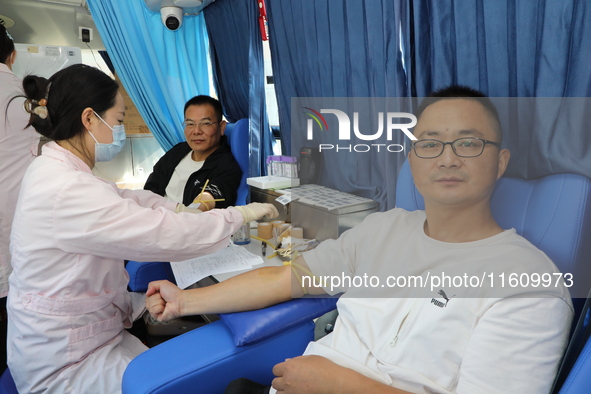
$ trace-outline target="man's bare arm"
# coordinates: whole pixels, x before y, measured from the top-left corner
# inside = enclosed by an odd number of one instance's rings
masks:
[[[291,267],[286,265],[279,267],[266,267],[247,272],[211,286],[196,289],[182,290],[175,285],[167,281],[158,281],[150,283],[146,296],[146,305],[152,316],[163,322],[181,316],[211,313],[226,313],[258,309],[303,296],[304,292]],[[296,260],[298,266],[307,269],[307,265],[302,256]],[[309,294],[323,294],[323,289],[306,289]]]

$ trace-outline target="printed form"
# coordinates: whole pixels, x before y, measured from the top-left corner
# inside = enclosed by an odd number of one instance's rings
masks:
[[[250,252],[244,247],[233,244],[212,254],[180,262],[171,262],[173,273],[178,286],[183,289],[210,275],[225,273],[235,271],[252,269],[252,267],[264,263],[262,258]]]

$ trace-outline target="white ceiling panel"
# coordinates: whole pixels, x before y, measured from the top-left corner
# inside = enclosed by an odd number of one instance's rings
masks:
[[[93,39],[88,45],[95,50],[105,49],[87,7],[86,0],[0,0],[0,14],[14,20],[14,26],[7,28],[16,43],[64,46],[73,46],[83,48],[88,48],[79,37],[79,27],[85,27],[93,29]]]

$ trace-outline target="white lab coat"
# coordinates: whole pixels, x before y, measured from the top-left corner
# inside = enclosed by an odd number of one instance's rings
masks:
[[[24,97],[19,97],[10,102],[13,97],[23,94],[21,80],[4,64],[0,62],[0,211],[0,297],[6,297],[8,290],[8,277],[11,271],[9,247],[9,240],[13,217],[22,178],[27,168],[35,156],[40,135],[31,127],[25,128],[29,120],[29,115],[23,108]]]
[[[241,226],[243,218],[236,209],[215,210],[203,214],[173,213],[176,204],[149,191],[117,189],[116,185],[93,176],[89,167],[73,154],[53,142],[43,146],[43,154],[32,162],[23,179],[11,237],[13,263],[8,302],[9,323],[8,332],[8,365],[20,392],[33,393],[41,392],[104,393],[120,392],[122,373],[130,360],[147,348],[123,329],[131,326],[132,302],[126,288],[129,279],[122,260],[155,261],[183,260],[209,253],[228,245],[230,236]]]

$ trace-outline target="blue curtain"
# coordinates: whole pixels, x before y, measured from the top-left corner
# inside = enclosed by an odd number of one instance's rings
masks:
[[[231,123],[243,118],[248,118],[250,125],[250,161],[249,176],[258,176],[265,173],[265,158],[272,154],[273,137],[267,117],[264,79],[264,65],[262,41],[258,24],[258,0],[225,0],[214,2],[204,9],[205,19],[210,39],[210,50],[215,87],[226,117]]]
[[[181,125],[184,117],[183,110],[185,102],[192,97],[199,94],[210,94],[208,72],[208,43],[203,14],[183,17],[183,26],[175,32],[166,29],[161,21],[159,13],[150,11],[143,0],[126,1],[110,0],[87,0],[94,21],[121,81],[152,133],[165,151],[185,139]]]
[[[484,0],[466,1],[412,0],[410,6],[410,28],[412,40],[409,44],[413,47],[412,92],[419,96],[424,96],[433,90],[453,83],[462,84],[481,90],[493,97],[522,97],[522,99],[497,99],[504,130],[504,145],[513,152],[506,175],[530,179],[554,173],[573,172],[591,177],[591,137],[588,132],[591,109],[588,97],[591,91],[591,2],[570,0],[488,1]]]
[[[269,19],[270,44],[280,117],[283,152],[297,156],[300,147],[305,145],[303,129],[292,130],[291,99],[295,97],[409,97],[406,68],[411,55],[404,51],[406,38],[404,32],[406,13],[405,2],[386,0],[358,1],[304,0],[298,1],[266,0]],[[405,153],[378,154],[374,153],[356,154],[344,154],[331,151],[323,155],[324,165],[321,172],[320,184],[379,201],[381,211],[394,207],[397,174],[405,158]],[[400,136],[391,143],[406,144],[405,137]]]

